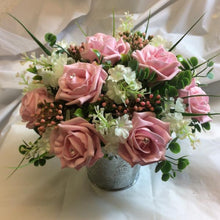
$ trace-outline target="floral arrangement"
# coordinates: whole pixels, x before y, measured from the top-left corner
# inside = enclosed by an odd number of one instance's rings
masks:
[[[59,157],[62,168],[67,167],[74,168],[78,170],[84,166],[90,167],[98,160],[103,157],[110,159],[119,156],[133,166],[137,164],[144,165],[157,163],[155,172],[162,171],[162,180],[166,181],[176,176],[176,171],[182,171],[189,163],[187,156],[176,157],[181,150],[179,140],[188,138],[193,148],[197,142],[196,131],[209,130],[211,117],[209,102],[209,97],[202,89],[201,84],[197,81],[199,77],[213,77],[213,57],[199,65],[197,57],[185,58],[172,52],[180,41],[173,45],[160,36],[147,35],[147,27],[144,33],[131,31],[132,25],[132,18],[128,13],[117,31],[113,30],[113,36],[102,33],[97,33],[92,36],[86,36],[85,41],[78,46],[73,43],[57,42],[56,36],[50,33],[45,34],[45,40],[49,44],[50,49],[42,44],[26,29],[31,36],[40,46],[44,52],[39,58],[34,55],[24,56],[23,63],[29,63],[28,69],[19,74],[25,84],[23,97],[20,110],[20,114],[27,127],[36,131],[39,135],[36,141],[22,144],[18,149],[27,161],[37,166],[44,166],[46,161],[54,157]]]

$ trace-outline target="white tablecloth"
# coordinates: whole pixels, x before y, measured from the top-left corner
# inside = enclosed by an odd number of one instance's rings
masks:
[[[220,190],[219,186],[220,176],[220,118],[216,117],[212,125],[212,131],[199,135],[201,140],[196,150],[192,150],[188,143],[183,143],[183,151],[190,154],[189,158],[191,162],[190,166],[173,180],[162,182],[159,174],[154,174],[154,165],[142,167],[140,177],[134,186],[126,190],[118,192],[106,192],[93,187],[88,180],[85,169],[78,171],[67,169],[61,170],[59,160],[55,158],[49,161],[45,167],[35,167],[31,165],[18,170],[10,179],[6,179],[12,170],[7,167],[16,166],[22,158],[18,151],[18,146],[25,140],[34,140],[35,134],[30,130],[26,129],[24,124],[19,122],[18,109],[16,109],[2,133],[0,140],[0,219],[9,220],[20,219],[24,220],[28,219],[63,220],[74,219],[78,220],[97,219],[104,220],[113,219],[122,220],[126,219],[155,220],[215,220],[220,219]],[[7,10],[19,18],[41,39],[46,32],[52,32],[69,41],[81,42],[84,38],[75,24],[76,19],[89,35],[99,31],[111,33],[112,9],[115,9],[117,24],[124,11],[130,11],[137,18],[144,13],[148,15],[150,6],[154,10],[168,1],[142,0],[136,1],[130,0],[114,1],[93,0],[79,1],[66,0],[68,1],[50,0],[38,1],[30,0],[2,1],[0,13]],[[182,42],[175,52],[189,56],[197,56],[202,61],[218,52],[220,48],[220,1],[210,0],[178,0],[169,7],[154,16],[151,20],[149,33],[159,33],[167,37],[174,42],[206,11],[204,19]],[[4,127],[10,113],[18,105],[20,90],[12,90],[19,87],[15,76],[16,72],[21,70],[18,54],[27,50],[34,50],[36,46],[19,26],[7,16],[0,14],[0,97],[0,130]],[[210,94],[219,94],[220,64],[220,57],[216,60],[214,85],[207,79],[202,81],[210,84],[205,90]],[[210,104],[213,112],[220,112],[220,100],[212,97]]]
[[[29,140],[34,139],[35,134],[31,131],[25,128],[24,124],[18,123],[13,124],[4,141],[0,150],[0,217],[5,220],[22,219],[69,220],[67,219],[82,220],[92,219],[108,220],[112,219],[123,220],[127,219],[150,220],[192,220],[215,220],[219,219],[220,213],[220,191],[219,187],[220,173],[220,138],[219,134],[220,128],[220,122],[212,124],[212,130],[204,135],[200,136],[201,141],[198,147],[189,158],[191,162],[190,166],[182,173],[177,175],[176,179],[165,182],[160,181],[160,174],[154,174],[154,165],[146,166],[141,168],[140,176],[136,184],[127,190],[116,192],[107,192],[99,189],[92,186],[87,178],[85,169],[78,171],[71,169],[65,169],[61,170],[59,160],[55,158],[51,160],[43,167],[35,167],[31,165],[18,170],[8,180],[6,178],[12,170],[7,167],[17,166],[22,157],[18,152],[18,147],[22,142],[23,139]],[[183,149],[191,146],[184,145]]]

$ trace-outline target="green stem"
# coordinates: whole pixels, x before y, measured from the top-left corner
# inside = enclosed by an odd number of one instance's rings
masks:
[[[220,53],[219,53],[215,55],[210,58],[202,63],[196,66],[191,69],[192,70],[196,69],[203,65],[207,63],[216,57],[220,55]]]
[[[170,159],[175,160],[177,161],[178,159],[173,158],[166,155],[164,156]]]
[[[64,48],[61,46],[57,44],[53,45],[57,47],[55,48],[59,48],[63,50],[64,52],[65,50],[65,53],[69,56],[71,56],[69,52]]]
[[[194,95],[181,97],[182,99],[194,97],[206,96],[211,97],[220,97],[220,95],[211,95],[203,94],[205,95],[202,94],[200,95]]]

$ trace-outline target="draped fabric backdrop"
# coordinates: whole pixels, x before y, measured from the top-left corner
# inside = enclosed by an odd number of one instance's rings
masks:
[[[7,11],[16,17],[38,38],[44,42],[44,34],[50,32],[58,35],[58,39],[64,39],[69,42],[81,43],[85,38],[75,23],[78,22],[88,35],[92,35],[97,32],[112,33],[112,11],[114,10],[116,18],[116,28],[125,11],[129,11],[135,18],[134,24],[137,25],[147,17],[150,9],[152,16],[148,33],[161,35],[174,43],[184,34],[201,15],[205,13],[204,17],[177,47],[175,53],[180,53],[187,57],[196,56],[201,62],[220,52],[220,0],[214,0],[110,0],[63,0],[0,0],[0,127],[1,135],[0,144],[0,213],[1,219],[89,219],[147,219],[151,220],[191,219],[217,220],[220,215],[220,194],[218,183],[220,176],[220,119],[215,117],[211,132],[200,135],[201,141],[196,150],[192,150],[187,142],[183,142],[183,153],[190,154],[191,166],[183,173],[167,183],[160,181],[160,174],[154,174],[154,165],[143,167],[140,178],[135,186],[125,191],[114,193],[105,192],[91,187],[86,177],[85,168],[78,172],[70,169],[60,170],[59,160],[53,159],[43,168],[37,168],[30,166],[18,170],[10,179],[5,180],[11,170],[6,167],[17,165],[21,159],[17,149],[23,139],[34,139],[34,134],[21,123],[17,107],[21,99],[22,88],[15,74],[23,69],[19,62],[23,52],[41,52],[38,47],[20,25],[7,15]],[[220,56],[215,59],[215,77],[213,81],[203,77],[200,82],[209,84],[205,89],[209,94],[220,94],[219,88],[220,84]],[[210,102],[212,110],[220,112],[219,98],[212,98]],[[146,24],[139,26],[139,30],[144,31]]]

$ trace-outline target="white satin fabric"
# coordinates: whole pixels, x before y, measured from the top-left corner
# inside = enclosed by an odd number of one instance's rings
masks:
[[[78,172],[70,169],[60,170],[59,159],[52,159],[44,168],[37,168],[29,166],[18,170],[10,179],[5,180],[11,170],[6,167],[17,165],[21,159],[18,151],[18,147],[22,140],[33,140],[35,135],[31,130],[26,129],[24,124],[19,122],[18,110],[17,106],[20,100],[21,89],[15,76],[22,68],[19,63],[21,53],[36,50],[37,46],[20,26],[10,17],[4,13],[9,12],[20,20],[43,42],[45,33],[50,32],[57,34],[59,39],[64,39],[70,42],[81,43],[85,38],[75,23],[77,21],[89,36],[97,32],[112,33],[112,10],[115,11],[117,25],[124,11],[128,11],[136,17],[135,24],[137,24],[148,16],[150,7],[153,15],[151,19],[148,33],[161,35],[175,43],[205,11],[204,18],[184,39],[176,48],[175,53],[180,53],[188,57],[197,56],[201,62],[210,57],[220,52],[220,0],[177,0],[172,1],[162,0],[158,1],[152,0],[114,0],[110,1],[96,0],[37,0],[0,0],[1,8],[0,13],[0,128],[1,134],[0,145],[0,217],[5,220],[16,219],[100,219],[104,220],[111,219],[123,220],[128,219],[170,220],[174,219],[219,220],[220,212],[220,192],[218,184],[220,177],[220,118],[215,116],[211,131],[200,135],[201,141],[197,150],[191,150],[187,143],[183,143],[183,153],[190,154],[191,165],[180,175],[166,183],[160,181],[160,174],[153,173],[154,165],[143,167],[141,171],[141,175],[136,185],[127,190],[119,192],[105,192],[92,187],[87,180],[85,168]],[[215,77],[213,81],[202,77],[201,82],[210,84],[204,89],[210,94],[219,94],[220,66],[220,57],[216,57],[215,62]],[[210,102],[213,112],[220,112],[219,98],[212,98]],[[144,32],[145,24],[138,28]],[[8,117],[13,112],[7,125]]]

